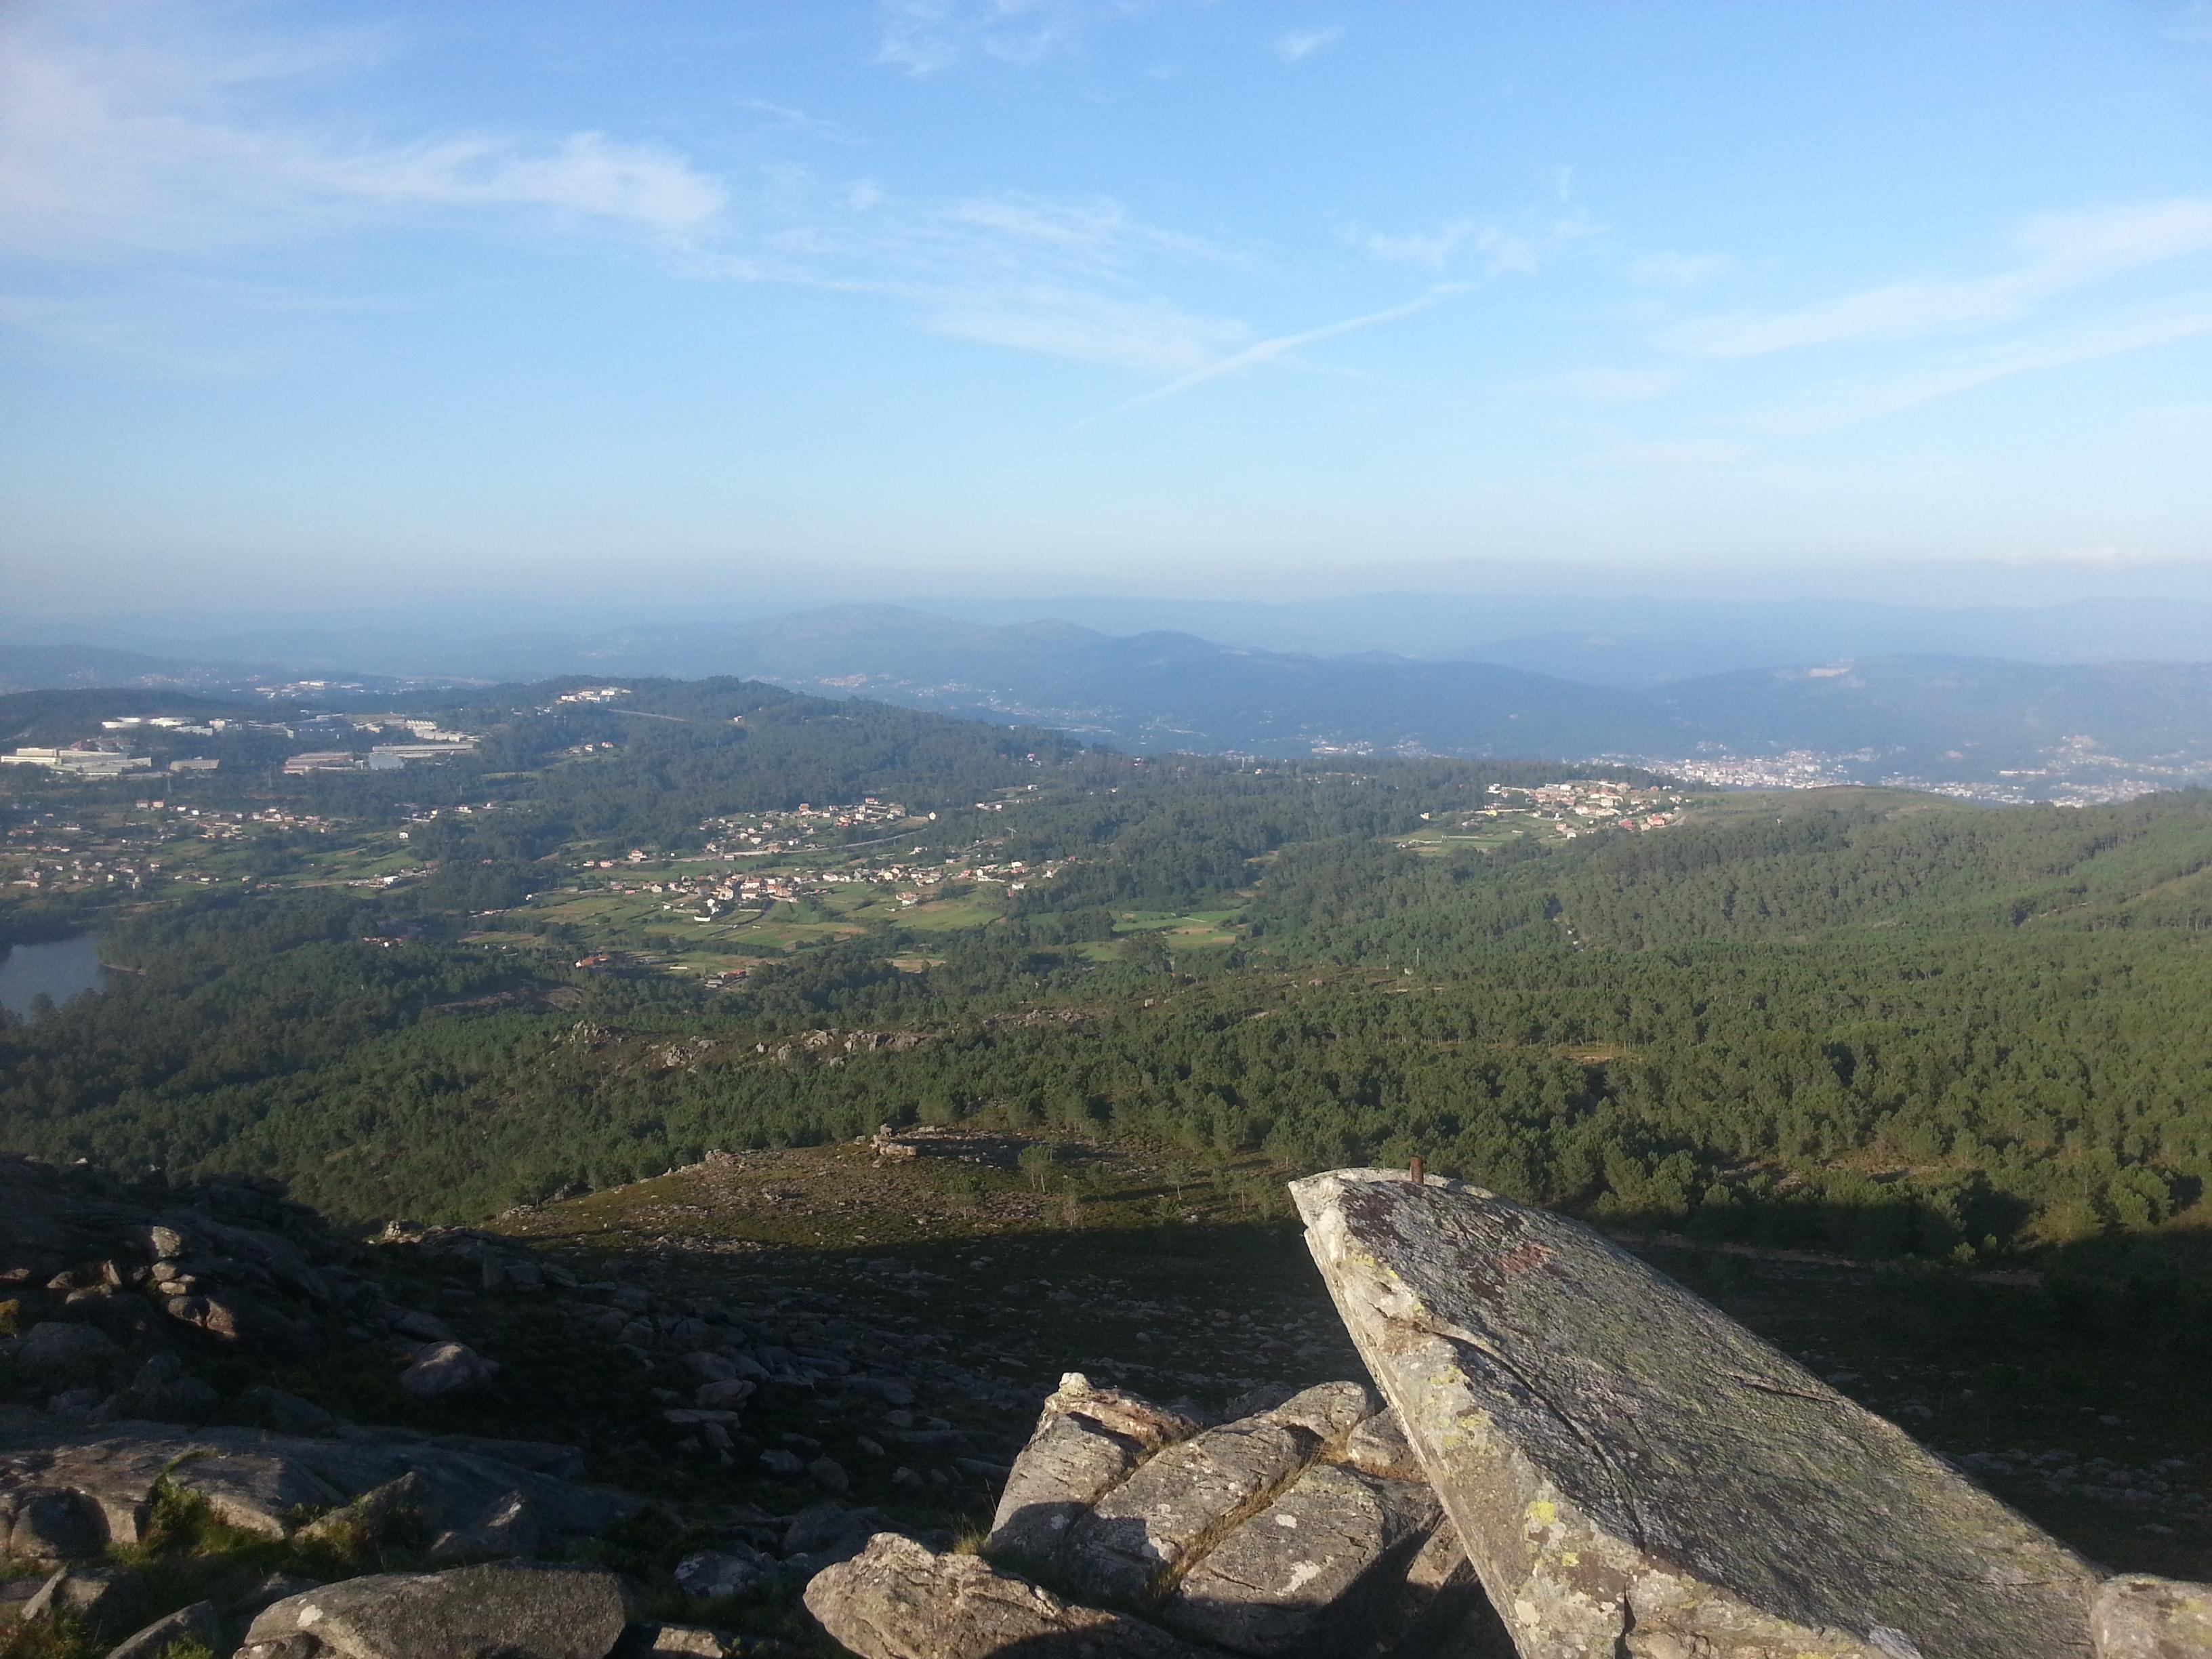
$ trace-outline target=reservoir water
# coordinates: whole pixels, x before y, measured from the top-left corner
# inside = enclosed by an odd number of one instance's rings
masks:
[[[100,964],[97,937],[88,933],[58,941],[15,945],[0,956],[0,1005],[20,1017],[27,1016],[33,999],[44,993],[58,1006],[85,992],[102,989],[106,975]]]

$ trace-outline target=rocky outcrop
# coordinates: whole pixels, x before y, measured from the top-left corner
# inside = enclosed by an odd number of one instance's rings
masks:
[[[386,1508],[404,1503],[445,1558],[534,1553],[542,1546],[580,1542],[638,1508],[638,1499],[564,1477],[575,1461],[568,1449],[461,1437],[410,1436],[405,1431],[353,1429],[343,1438],[311,1438],[241,1428],[180,1431],[158,1425],[122,1423],[88,1431],[57,1425],[18,1428],[0,1455],[0,1537],[8,1555],[29,1561],[83,1559],[143,1540],[161,1484],[204,1502],[216,1517],[235,1528],[271,1538],[287,1537],[307,1520],[381,1496]]]
[[[1378,1656],[1393,1653],[1479,1653],[1492,1624],[1449,1526],[1364,1385],[1334,1382],[1306,1390],[1268,1408],[1213,1428],[1073,1373],[1063,1380],[1009,1475],[983,1559],[932,1551],[909,1540],[880,1534],[859,1557],[824,1570],[807,1587],[805,1603],[831,1635],[866,1659],[1058,1652],[1108,1655]]]
[[[1143,1457],[1195,1432],[1199,1425],[1187,1418],[1117,1390],[1096,1389],[1082,1373],[1068,1373],[1047,1401],[1037,1427],[1011,1471],[994,1515],[987,1549],[996,1559],[1048,1562],[1059,1553],[1069,1527],[1106,1492],[1126,1480]]]
[[[1292,1188],[1329,1292],[1525,1659],[2087,1659],[2095,1576],[2083,1562],[1909,1439],[1655,1271],[1578,1223],[1455,1182],[1352,1170],[1315,1177]]]
[[[58,1168],[14,1155],[0,1155],[0,1285],[21,1334],[0,1339],[0,1378],[9,1393],[75,1422],[138,1418],[190,1424],[208,1419],[219,1407],[215,1389],[189,1372],[191,1358],[292,1359],[334,1342],[404,1335],[415,1392],[427,1381],[440,1389],[481,1386],[497,1368],[478,1357],[423,1367],[419,1344],[451,1341],[442,1321],[392,1300],[359,1247],[335,1235],[316,1212],[284,1197],[276,1183],[235,1176],[172,1187],[157,1178],[131,1183],[86,1167]]]

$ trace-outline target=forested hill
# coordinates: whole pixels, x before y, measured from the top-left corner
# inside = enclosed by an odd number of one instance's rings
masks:
[[[274,1173],[337,1213],[469,1218],[561,1189],[617,1184],[727,1147],[848,1137],[889,1121],[982,1121],[1050,1139],[1141,1138],[1268,1204],[1285,1171],[1410,1156],[1510,1192],[1624,1221],[1777,1243],[1990,1260],[2046,1248],[2179,1248],[2212,1176],[2211,796],[2184,793],[2093,810],[1979,808],[1897,793],[1839,791],[1690,799],[1626,777],[1601,798],[1647,805],[1526,811],[1515,791],[1562,779],[1559,768],[1437,762],[1132,759],[1048,735],[728,683],[668,684],[613,704],[561,703],[561,685],[497,693],[441,715],[485,733],[478,756],[428,770],[287,779],[249,767],[181,784],[199,817],[138,810],[123,787],[5,779],[12,847],[82,827],[76,888],[0,892],[97,922],[106,958],[134,969],[104,994],[0,1031],[0,1142],[59,1157]]]
[[[1350,962],[1381,951],[1437,950],[1430,965],[1473,960],[1507,939],[1640,951],[1706,940],[1804,941],[1829,933],[1904,929],[1928,941],[1994,933],[2166,927],[2196,931],[2212,919],[2212,793],[2181,792],[2101,809],[1971,809],[1898,793],[1839,790],[1733,797],[1679,834],[1607,840],[1523,861],[1437,862],[1382,845],[1303,847],[1285,859],[1251,908],[1255,923]]]

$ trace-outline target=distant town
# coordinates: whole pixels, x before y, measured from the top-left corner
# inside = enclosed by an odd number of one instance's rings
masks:
[[[52,745],[26,745],[0,755],[0,765],[33,766],[59,774],[95,779],[216,770],[222,760],[216,755],[167,753],[160,757],[142,752],[154,738],[163,739],[166,749],[177,738],[256,734],[322,743],[324,747],[300,750],[283,760],[281,771],[292,776],[315,772],[399,770],[412,763],[434,761],[473,751],[477,741],[471,734],[441,728],[434,721],[395,714],[311,714],[289,722],[212,717],[198,720],[173,714],[125,715],[101,720],[100,731]]]

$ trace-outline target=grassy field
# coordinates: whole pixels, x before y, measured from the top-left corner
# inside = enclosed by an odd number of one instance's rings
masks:
[[[1241,911],[1232,908],[1180,913],[1127,911],[1119,913],[1115,926],[1115,934],[1124,936],[1143,933],[1157,933],[1172,947],[1227,946],[1243,937]]]

